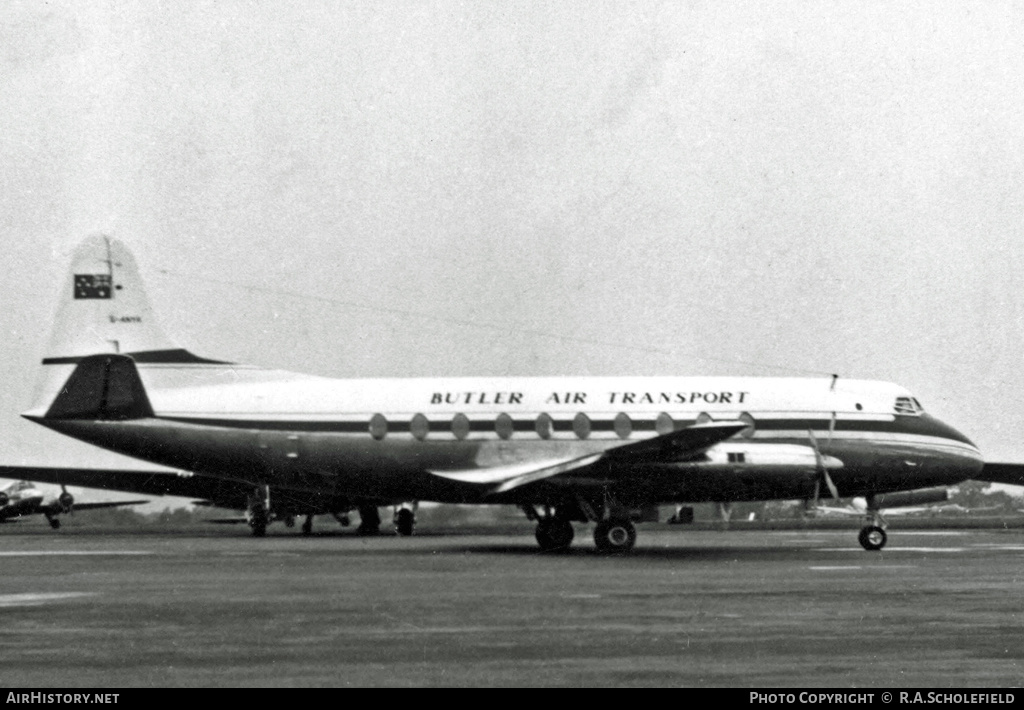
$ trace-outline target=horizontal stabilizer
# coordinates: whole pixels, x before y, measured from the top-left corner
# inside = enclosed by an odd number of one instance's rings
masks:
[[[972,477],[976,480],[982,481],[1024,486],[1024,464],[1000,463],[985,463],[982,472]]]
[[[120,420],[141,418],[154,416],[134,362],[129,356],[111,354],[102,354],[82,358],[45,414],[45,419],[81,419]]]

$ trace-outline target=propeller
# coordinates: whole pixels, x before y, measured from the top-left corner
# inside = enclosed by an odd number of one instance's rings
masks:
[[[62,511],[67,514],[73,514],[74,497],[67,491],[65,485],[61,485],[62,492],[58,497],[58,503]]]
[[[816,507],[820,496],[822,482],[824,483],[833,499],[839,499],[838,491],[830,477],[824,463],[824,459],[822,455],[817,441],[812,430],[808,429],[808,434],[815,455],[816,465],[816,474],[813,500]]]

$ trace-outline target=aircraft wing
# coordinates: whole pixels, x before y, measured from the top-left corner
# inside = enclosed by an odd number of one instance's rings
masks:
[[[622,444],[606,450],[571,459],[537,461],[504,466],[458,470],[430,470],[431,474],[460,482],[492,486],[491,494],[503,493],[537,481],[558,482],[562,476],[564,484],[572,484],[571,474],[579,474],[601,461],[630,462],[638,463],[669,459],[683,460],[697,456],[708,448],[730,437],[749,426],[747,422],[731,420],[701,423],[649,439]]]
[[[985,463],[981,473],[972,477],[976,480],[1024,486],[1024,464],[1002,463]]]
[[[149,503],[149,500],[132,500],[130,501],[91,502],[81,503],[75,502],[73,506],[74,511],[108,508],[113,507],[139,505]]]
[[[251,487],[229,481],[184,472],[141,470],[63,468],[47,467],[0,466],[0,477],[63,485],[123,491],[150,496],[176,496],[208,500],[219,506],[244,509],[246,497]]]
[[[855,516],[865,516],[865,510],[858,510],[852,507],[837,507],[823,506],[819,505],[809,509],[808,512],[813,513],[818,513],[826,515]]]

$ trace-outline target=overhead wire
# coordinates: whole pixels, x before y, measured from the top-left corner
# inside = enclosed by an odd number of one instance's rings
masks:
[[[157,273],[165,276],[205,282],[244,290],[286,297],[302,301],[316,301],[354,310],[385,314],[498,333],[502,335],[522,334],[568,343],[591,345],[723,364],[738,365],[795,373],[833,376],[833,372],[728,358],[713,357],[692,352],[664,348],[643,344],[627,344],[592,338],[565,335],[533,328],[511,328],[506,325],[499,325],[387,306],[368,305],[343,299],[262,286],[225,279],[187,274],[172,269],[156,269]]]

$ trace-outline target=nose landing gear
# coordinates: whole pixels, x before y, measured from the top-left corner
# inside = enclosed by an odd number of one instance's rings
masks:
[[[872,551],[876,551],[882,549],[885,545],[887,541],[887,535],[885,531],[882,527],[875,525],[869,525],[862,528],[858,536],[858,541],[865,550]]]
[[[872,551],[882,550],[887,541],[887,535],[885,531],[887,524],[881,514],[878,501],[875,495],[871,495],[867,497],[867,509],[865,519],[866,525],[860,531],[858,538],[859,543],[865,550]]]

